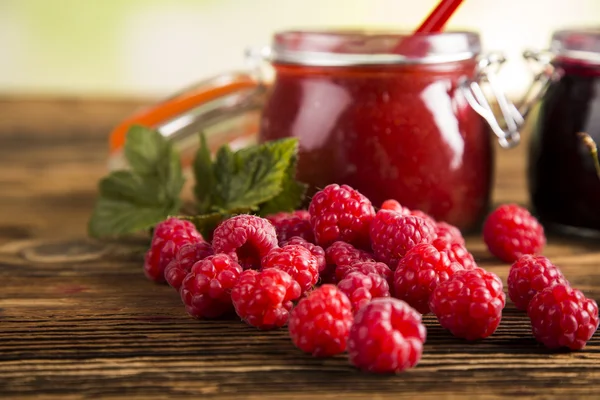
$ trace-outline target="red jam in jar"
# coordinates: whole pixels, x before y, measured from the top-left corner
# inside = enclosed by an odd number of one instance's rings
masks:
[[[600,145],[600,29],[558,31],[553,36],[550,52],[552,65],[559,78],[550,84],[541,102],[531,142],[528,173],[531,198],[535,211],[547,228],[563,232],[586,236],[600,236],[600,180],[590,151],[582,139],[582,132]]]
[[[480,46],[479,38],[475,33],[459,32],[424,35],[410,38],[401,35],[357,32],[284,32],[275,36],[271,59],[275,70],[275,79],[267,94],[260,127],[260,140],[264,141],[286,137],[298,137],[300,145],[298,178],[317,189],[331,183],[348,184],[365,194],[377,206],[390,197],[410,208],[423,210],[439,220],[443,220],[465,229],[475,228],[487,210],[492,182],[493,156],[492,141],[485,120],[471,108],[460,88],[461,81],[475,77]],[[410,41],[409,54],[394,53],[403,40]]]

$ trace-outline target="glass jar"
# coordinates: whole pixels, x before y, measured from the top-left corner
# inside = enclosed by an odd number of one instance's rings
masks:
[[[548,228],[585,235],[600,236],[600,182],[590,150],[582,139],[584,132],[596,142],[600,141],[600,29],[582,29],[578,30],[563,30],[554,33],[546,62],[552,70],[555,77],[551,82],[542,99],[534,126],[529,155],[528,178],[531,201],[536,213]]]
[[[276,34],[270,47],[251,53],[256,64],[271,63],[275,78],[267,81],[262,74],[244,75],[247,85],[240,86],[248,92],[238,100],[230,98],[241,93],[236,78],[217,86],[225,94],[208,99],[189,101],[194,95],[194,90],[159,104],[126,121],[118,127],[113,136],[122,138],[131,123],[148,123],[149,117],[171,109],[170,120],[154,117],[153,122],[167,137],[192,139],[185,132],[212,129],[227,120],[231,133],[240,125],[231,122],[232,109],[241,111],[238,117],[261,109],[257,140],[263,141],[287,137],[299,138],[298,178],[309,184],[313,192],[330,183],[348,184],[365,194],[377,207],[386,199],[396,199],[406,207],[423,210],[437,219],[446,221],[466,230],[476,227],[488,208],[493,170],[493,150],[490,127],[504,148],[518,143],[521,118],[495,82],[494,73],[505,59],[497,54],[481,57],[480,37],[474,32],[452,32],[416,35],[380,32],[348,31],[287,31]],[[502,112],[506,130],[497,121],[479,83],[488,82]],[[222,137],[222,129],[216,129],[217,134],[209,136],[209,143]],[[209,121],[206,110],[210,110],[218,125]],[[222,104],[229,104],[230,110],[222,109]],[[238,132],[248,132],[247,126]]]

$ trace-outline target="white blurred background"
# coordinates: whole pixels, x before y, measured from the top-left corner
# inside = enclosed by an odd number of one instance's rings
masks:
[[[0,0],[0,95],[65,95],[103,97],[161,97],[199,80],[220,72],[245,67],[243,55],[245,47],[267,44],[273,31],[293,28],[334,27],[386,28],[408,30],[415,28],[438,0]],[[449,28],[480,31],[485,50],[502,50],[510,59],[501,76],[510,94],[517,97],[527,86],[530,79],[527,66],[522,62],[520,54],[524,48],[545,48],[549,43],[551,32],[562,27],[600,25],[600,0],[466,0],[449,24]]]

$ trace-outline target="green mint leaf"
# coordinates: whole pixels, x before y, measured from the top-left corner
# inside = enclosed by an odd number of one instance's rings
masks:
[[[296,173],[297,156],[295,156],[291,159],[282,182],[282,191],[275,197],[261,205],[259,214],[263,216],[280,212],[290,212],[299,208],[305,196],[308,187],[306,184],[296,181],[295,177]]]
[[[291,160],[297,154],[297,139],[290,138],[263,143],[263,144],[242,149],[235,153],[233,159],[233,168],[231,164],[231,156],[220,162],[220,152],[217,156],[215,169],[218,173],[217,177],[220,201],[219,208],[227,210],[257,206],[277,196],[283,189],[282,183]],[[234,173],[225,177],[218,168],[224,167],[228,170],[234,169]],[[225,159],[224,154],[221,158]]]
[[[124,150],[124,154],[129,164],[130,170],[113,172],[99,182],[99,197],[97,201],[88,226],[90,236],[97,237],[118,236],[149,228],[173,214],[178,213],[181,203],[179,196],[185,181],[183,175],[178,153],[166,139],[156,131],[138,126],[133,126],[128,132]]]
[[[198,201],[197,209],[200,214],[207,213],[210,208],[212,200],[211,192],[212,194],[214,192],[216,183],[215,175],[213,170],[210,150],[207,144],[205,134],[200,134],[200,145],[194,161],[194,174],[196,183],[194,188],[195,196]]]
[[[173,204],[171,208],[163,209],[159,207],[140,205],[130,201],[105,197],[100,197],[97,202],[90,220],[88,229],[91,236],[96,237],[104,237],[119,236],[132,233],[151,228],[159,222],[163,220],[169,215],[177,212],[178,204]]]

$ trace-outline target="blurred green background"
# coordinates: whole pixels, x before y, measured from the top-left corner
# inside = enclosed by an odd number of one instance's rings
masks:
[[[184,86],[222,71],[245,67],[243,54],[245,47],[267,44],[272,32],[286,28],[339,26],[413,29],[437,2],[433,0],[110,0],[0,0],[0,95],[67,95],[101,97],[131,97],[164,96]],[[600,0],[466,0],[450,23],[449,28],[477,30],[481,32],[485,50],[503,50],[511,59],[503,71],[502,78],[510,94],[516,95],[525,90],[530,78],[527,67],[520,59],[521,50],[530,47],[544,48],[548,45],[551,32],[560,27],[578,25],[600,25]]]

